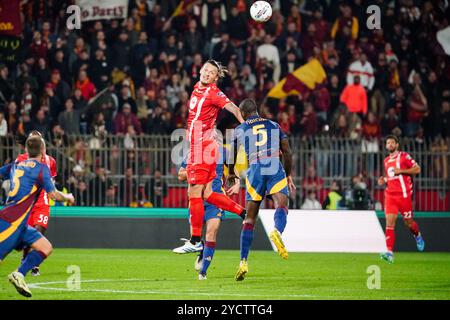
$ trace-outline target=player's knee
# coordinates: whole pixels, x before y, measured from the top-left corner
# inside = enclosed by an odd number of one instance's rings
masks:
[[[48,257],[53,251],[53,247],[51,243],[47,240],[37,249],[40,251],[46,256]]]
[[[211,231],[207,231],[206,235],[205,240],[209,242],[216,242],[217,232],[216,230],[209,230]]]

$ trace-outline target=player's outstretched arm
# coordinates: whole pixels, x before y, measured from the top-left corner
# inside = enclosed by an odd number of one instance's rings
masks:
[[[234,103],[230,102],[224,106],[224,108],[234,115],[239,122],[242,123],[244,122],[244,120],[241,114],[239,109]]]
[[[288,183],[288,187],[291,193],[292,192],[296,189],[295,183],[294,185],[291,175],[292,165],[292,152],[287,138],[281,140],[281,150],[282,154],[281,154],[283,166],[286,173]]]
[[[67,202],[70,204],[74,204],[75,202],[74,196],[71,194],[65,194],[60,191],[56,190],[52,192],[47,193],[49,194],[48,195],[52,200],[60,202]]]
[[[236,176],[235,171],[235,166],[237,159],[237,150],[239,146],[237,139],[235,139],[232,143],[232,147],[230,151],[229,155],[227,158],[227,164],[229,173],[227,177],[227,186],[231,187],[229,186],[235,185],[237,179],[240,179]]]

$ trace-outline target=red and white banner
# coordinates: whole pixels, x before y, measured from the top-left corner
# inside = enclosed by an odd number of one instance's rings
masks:
[[[76,0],[76,4],[81,8],[81,19],[84,23],[84,21],[100,20],[121,19],[126,19],[128,16],[128,0]]]

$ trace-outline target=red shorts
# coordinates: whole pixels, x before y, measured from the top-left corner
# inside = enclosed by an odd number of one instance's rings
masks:
[[[199,164],[187,165],[186,170],[187,176],[187,180],[189,184],[198,184],[205,185],[211,181],[216,177],[216,163],[211,164]]]
[[[405,198],[401,195],[397,196],[387,195],[385,195],[385,213],[386,215],[391,214],[396,214],[400,213],[404,219],[412,219],[413,217],[412,204],[412,198],[413,197],[409,196]]]
[[[46,229],[48,228],[48,224],[50,215],[49,208],[48,206],[44,207],[35,207],[33,208],[28,221],[28,225],[32,226],[33,227],[37,225],[42,227]]]

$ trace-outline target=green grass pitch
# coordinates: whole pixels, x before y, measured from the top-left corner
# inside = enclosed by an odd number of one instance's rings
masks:
[[[56,249],[54,253],[41,267],[42,276],[36,277],[27,276],[27,281],[33,293],[32,299],[152,299],[173,299],[177,300],[192,299],[269,299],[417,299],[450,299],[450,253],[396,253],[395,263],[390,265],[380,260],[378,254],[310,253],[291,253],[288,260],[282,260],[275,252],[263,251],[251,251],[249,259],[249,272],[244,282],[235,282],[234,277],[239,261],[239,251],[217,250],[206,281],[199,281],[194,270],[195,254],[175,255],[169,250]],[[17,267],[20,257],[19,253],[13,252],[0,266],[0,299],[27,299],[18,295],[6,276]],[[381,283],[381,289],[367,289],[368,278],[372,275],[366,272],[371,265],[379,266]],[[81,280],[80,290],[68,288],[66,282],[72,274],[67,272],[70,265],[79,267]]]

